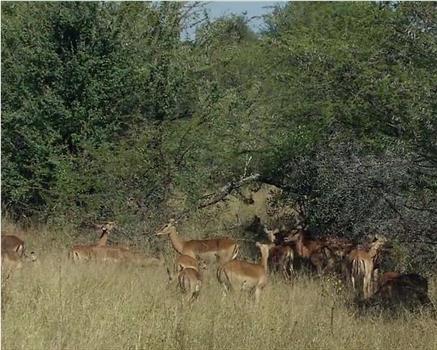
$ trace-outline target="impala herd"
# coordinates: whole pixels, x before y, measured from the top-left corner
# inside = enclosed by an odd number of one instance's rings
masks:
[[[175,273],[178,286],[191,302],[198,298],[202,285],[204,272],[212,265],[217,264],[216,277],[225,295],[229,292],[239,290],[252,291],[255,297],[255,303],[259,302],[262,291],[268,283],[269,271],[278,273],[289,282],[294,278],[297,268],[305,266],[320,276],[327,274],[337,274],[347,283],[362,302],[367,303],[377,300],[382,302],[403,301],[412,297],[422,305],[432,305],[428,295],[428,284],[425,278],[417,274],[403,274],[396,272],[386,272],[379,275],[379,262],[387,242],[385,238],[377,235],[370,241],[363,244],[356,244],[348,239],[332,235],[315,238],[304,228],[282,229],[269,230],[261,226],[268,243],[254,243],[260,252],[261,257],[258,263],[238,259],[240,245],[234,240],[226,237],[200,240],[183,240],[179,235],[176,228],[176,221],[172,220],[156,232],[156,236],[167,236],[177,255],[172,270],[166,269],[171,282]],[[117,226],[115,222],[108,222],[98,226],[100,237],[96,243],[85,245],[74,245],[69,252],[69,258],[74,262],[99,261],[104,262],[131,263],[143,266],[166,266],[162,255],[158,258],[146,256],[124,245],[108,245],[108,236]],[[12,235],[2,235],[1,245],[2,268],[19,269],[22,265],[21,260],[26,259],[37,260],[33,252],[28,255],[25,250],[24,240]]]

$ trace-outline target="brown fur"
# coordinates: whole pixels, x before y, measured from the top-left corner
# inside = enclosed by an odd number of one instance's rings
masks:
[[[99,249],[93,249],[96,247],[107,247],[108,235],[116,226],[115,222],[110,222],[100,225],[94,225],[101,230],[101,234],[99,239],[96,243],[87,245],[74,245],[71,249],[69,253],[69,257],[74,261],[88,261],[94,258],[96,258],[100,251]],[[116,253],[111,251],[110,255],[116,255]],[[122,249],[127,250],[126,248],[122,247],[117,248]]]
[[[344,258],[354,247],[354,243],[350,240],[346,238],[339,237],[334,235],[326,235],[328,236],[321,237],[320,240],[322,244],[329,248],[331,252],[333,252],[336,256],[340,258]]]
[[[232,260],[220,265],[217,271],[217,276],[218,280],[224,287],[226,292],[227,291],[238,289],[243,290],[255,290],[255,302],[258,303],[262,289],[267,285],[268,265],[267,263],[268,259],[270,246],[265,244],[261,244],[257,242],[256,244],[261,252],[261,259],[260,263],[251,263],[244,261],[236,260]]]
[[[301,229],[295,231],[295,233],[288,237],[287,242],[294,242],[296,254],[300,257],[304,259],[308,259],[312,265],[316,268],[317,272],[319,275],[323,273],[325,269],[329,264],[327,256],[324,249],[326,246],[321,240],[310,238],[307,232]]]
[[[369,244],[368,249],[365,247],[357,247],[348,254],[345,259],[347,274],[348,274],[347,278],[351,283],[354,290],[358,291],[362,290],[362,295],[365,300],[373,294],[374,288],[373,284],[374,260],[379,251],[383,246],[387,240],[378,238],[373,242]]]
[[[293,274],[293,265],[294,253],[292,247],[279,245],[279,246],[275,245],[270,248],[268,262],[269,267],[271,271],[281,272],[283,276],[287,279],[291,278]]]
[[[190,301],[194,301],[199,295],[202,283],[202,279],[200,274],[198,270],[191,268],[183,268],[178,274],[178,285],[182,292],[188,294],[190,298]]]
[[[118,247],[104,246],[96,246],[98,245],[87,248],[91,260],[110,263],[124,263],[136,265],[146,267],[159,267],[164,266],[164,259],[161,257],[158,258],[154,257],[148,257],[139,252],[131,250]]]
[[[239,250],[239,246],[234,240],[227,238],[221,238],[201,240],[193,240],[185,241],[180,238],[174,225],[174,221],[170,221],[170,223],[164,226],[156,235],[167,235],[169,236],[174,249],[180,254],[189,256],[195,259],[198,257],[207,262],[211,262],[215,261],[217,255],[219,255],[220,261],[225,262],[232,260],[237,256]]]
[[[18,236],[10,235],[3,235],[1,238],[1,250],[2,254],[5,252],[13,252],[17,253],[20,257],[24,255],[25,252],[24,241],[17,237]]]

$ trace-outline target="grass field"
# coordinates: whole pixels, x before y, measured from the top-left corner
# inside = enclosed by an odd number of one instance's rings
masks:
[[[67,244],[60,246],[58,238],[50,240],[43,236],[28,236],[29,245],[39,252],[39,262],[27,264],[8,279],[2,279],[2,349],[291,349],[437,349],[437,322],[426,314],[406,314],[393,320],[381,315],[357,316],[352,309],[345,307],[347,298],[336,290],[332,282],[302,277],[290,285],[272,277],[257,307],[247,295],[235,295],[224,298],[213,271],[210,276],[206,276],[199,300],[190,307],[184,301],[173,283],[168,285],[166,271],[135,267],[95,264],[73,264],[67,260]],[[436,280],[431,280],[431,297],[435,303],[437,296]]]

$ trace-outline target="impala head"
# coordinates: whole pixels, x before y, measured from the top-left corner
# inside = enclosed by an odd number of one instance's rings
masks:
[[[284,239],[285,242],[296,242],[304,238],[304,232],[300,229],[294,229],[292,230],[291,230],[289,235],[286,237]]]
[[[34,254],[36,253],[32,251],[31,253],[30,251],[30,259],[33,263],[34,262],[38,259],[36,254]]]
[[[159,236],[162,235],[167,235],[174,231],[175,227],[176,222],[177,223],[174,219],[170,219],[169,223],[168,223],[162,227],[159,231],[157,231],[155,235]]]
[[[276,236],[280,231],[281,230],[277,229],[270,230],[266,228],[264,230],[270,242],[274,243],[276,240]]]
[[[101,230],[105,232],[109,232],[116,228],[117,226],[116,222],[112,221],[110,221],[105,223],[100,226]]]
[[[388,241],[388,239],[382,235],[376,234],[374,237],[373,241],[370,244],[371,247],[378,249],[383,247]]]
[[[26,251],[24,254],[24,258],[29,261],[32,262],[34,262],[38,260],[38,258],[35,252],[33,251],[32,251],[28,254]]]

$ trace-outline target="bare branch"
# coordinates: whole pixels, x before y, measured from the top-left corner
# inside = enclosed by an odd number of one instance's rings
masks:
[[[219,202],[223,200],[230,194],[235,190],[247,183],[258,180],[260,178],[260,174],[255,174],[243,178],[238,181],[234,181],[229,183],[224,186],[217,192],[210,195],[209,198],[204,201],[197,206],[197,209],[201,209],[210,206]]]

